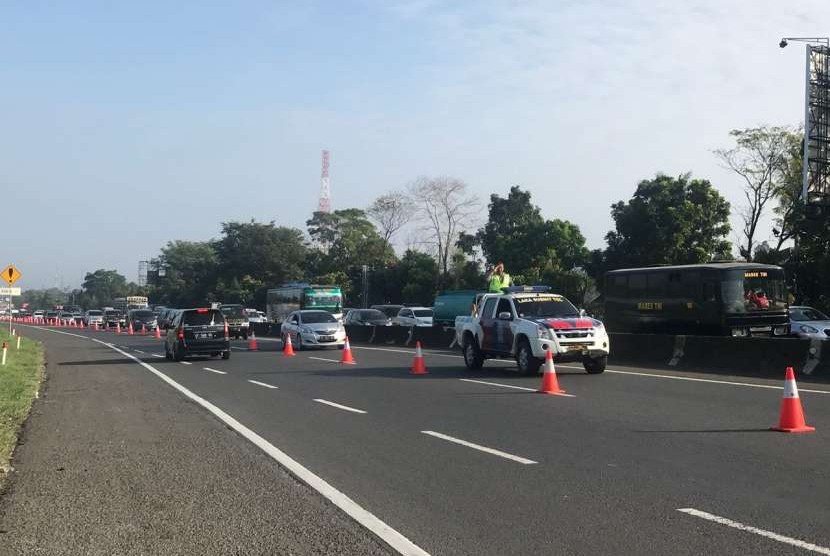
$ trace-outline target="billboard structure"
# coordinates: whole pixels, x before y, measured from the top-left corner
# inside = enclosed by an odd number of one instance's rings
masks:
[[[826,44],[806,44],[805,115],[805,134],[802,197],[808,205],[820,207],[830,207],[830,47]]]

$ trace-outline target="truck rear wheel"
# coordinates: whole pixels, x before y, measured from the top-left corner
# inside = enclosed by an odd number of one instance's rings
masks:
[[[607,355],[597,358],[587,358],[583,361],[583,365],[586,371],[590,374],[600,374],[604,372],[606,368],[608,356]]]
[[[526,339],[523,339],[519,345],[516,356],[517,365],[521,374],[528,375],[537,375],[542,362],[542,360],[533,356],[533,353],[529,343]]]
[[[483,366],[484,358],[479,348],[475,339],[470,337],[466,339],[463,352],[466,367],[470,370],[480,370]]]

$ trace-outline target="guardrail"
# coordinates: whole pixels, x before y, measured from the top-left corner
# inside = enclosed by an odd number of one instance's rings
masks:
[[[786,367],[791,366],[801,375],[830,379],[830,341],[813,340],[798,338],[737,338],[729,337],[610,333],[611,351],[608,364],[617,365],[682,370],[732,375],[782,377]],[[437,349],[457,349],[454,327],[356,326],[347,324],[346,329],[352,343],[361,344],[414,347],[419,340],[423,347]],[[258,324],[255,328],[257,335],[279,336],[279,328]]]

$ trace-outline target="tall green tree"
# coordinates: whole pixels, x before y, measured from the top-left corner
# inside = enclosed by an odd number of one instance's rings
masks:
[[[731,148],[714,150],[715,154],[725,166],[741,178],[745,200],[739,211],[743,224],[742,232],[743,240],[739,248],[742,257],[748,261],[753,260],[754,249],[760,242],[758,238],[759,225],[769,203],[778,196],[786,181],[788,172],[791,168],[791,155],[793,146],[799,142],[799,134],[790,128],[774,126],[762,126],[729,132],[736,144]]]
[[[653,179],[640,181],[634,196],[626,203],[621,201],[611,206],[611,214],[615,224],[615,230],[608,232],[604,266],[608,269],[643,266],[657,264],[689,264],[706,262],[718,258],[730,258],[731,247],[726,237],[730,230],[729,219],[730,209],[729,204],[707,180],[693,179],[687,174],[674,178],[659,174]]]
[[[585,239],[577,225],[564,220],[546,220],[541,214],[540,208],[532,203],[530,191],[524,191],[518,186],[513,186],[506,198],[492,193],[488,207],[488,219],[485,225],[474,234],[461,234],[458,244],[466,253],[472,254],[476,248],[480,247],[487,261],[492,264],[502,260],[508,273],[529,283],[540,281],[545,273],[570,271],[582,265],[587,260],[589,253],[585,245]]]
[[[95,307],[101,307],[112,304],[113,299],[127,295],[129,292],[126,278],[115,270],[98,269],[91,273],[86,273],[82,287],[83,292],[85,295],[84,304]]]
[[[312,269],[312,275],[328,274],[335,272],[349,272],[363,265],[380,268],[394,263],[396,259],[394,251],[388,241],[381,237],[374,225],[367,217],[365,211],[358,209],[344,209],[329,213],[315,212],[307,222],[309,234],[316,243],[324,247],[312,261],[316,264]]]
[[[177,307],[184,307],[201,305],[215,298],[214,292],[217,279],[218,259],[214,245],[209,242],[195,242],[178,240],[169,242],[162,250],[159,258],[161,266],[165,269],[165,276],[160,279],[160,284],[150,293],[156,303],[161,303]]]
[[[225,302],[247,303],[264,306],[266,289],[303,278],[308,250],[301,231],[294,228],[277,226],[274,222],[260,223],[253,220],[249,222],[226,222],[222,224],[222,235],[213,245],[216,254],[217,268],[217,295]]]

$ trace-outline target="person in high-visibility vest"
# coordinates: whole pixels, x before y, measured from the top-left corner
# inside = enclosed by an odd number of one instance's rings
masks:
[[[511,284],[511,280],[510,275],[505,272],[503,262],[500,261],[487,273],[486,278],[488,285],[488,291],[491,293],[502,293],[502,288],[509,287]]]

